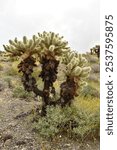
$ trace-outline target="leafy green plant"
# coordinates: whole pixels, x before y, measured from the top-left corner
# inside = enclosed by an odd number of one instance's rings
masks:
[[[96,111],[92,113],[88,111],[84,111],[82,108],[78,107],[72,105],[71,107],[64,107],[63,109],[59,106],[55,107],[51,106],[47,107],[47,113],[46,117],[39,118],[37,122],[33,124],[33,128],[35,128],[36,132],[38,132],[42,137],[47,138],[53,138],[58,135],[62,135],[64,134],[68,136],[69,137],[78,137],[82,139],[86,138],[86,137],[90,136],[91,138],[99,136],[99,109]]]
[[[58,35],[60,34],[55,34],[54,32],[50,32],[48,33],[44,31],[42,34],[38,33],[38,36],[34,35],[33,35],[32,39],[28,39],[24,36],[22,41],[19,41],[16,37],[15,40],[9,40],[10,45],[4,45],[4,47],[6,51],[11,58],[16,58],[20,60],[20,62],[18,65],[19,72],[23,73],[22,74],[22,81],[24,88],[27,92],[31,92],[32,91],[38,96],[42,97],[42,115],[46,115],[46,109],[48,105],[55,105],[53,106],[59,105],[62,107],[64,107],[68,105],[70,106],[74,97],[79,95],[80,92],[86,84],[85,80],[88,76],[90,71],[90,67],[87,66],[87,62],[86,58],[76,52],[71,50],[68,46],[68,42],[63,39],[64,38]],[[65,74],[65,80],[61,83],[60,88],[60,93],[59,98],[55,100],[56,90],[54,86],[54,84],[57,79],[58,69],[59,64],[61,63],[65,65],[64,76]],[[40,90],[36,79],[33,75],[34,69],[37,65],[37,61],[41,66],[41,72],[39,69],[39,77],[42,79],[43,83],[43,90]]]

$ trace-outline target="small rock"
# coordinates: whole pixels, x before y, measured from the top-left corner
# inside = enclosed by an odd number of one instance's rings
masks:
[[[70,144],[66,144],[65,143],[64,148],[70,147],[72,145]]]
[[[11,124],[10,122],[8,126],[11,127],[15,127],[17,124],[17,122],[11,122]]]
[[[28,150],[26,148],[22,148],[21,150]]]
[[[12,134],[10,133],[6,133],[2,135],[2,138],[5,143],[6,141],[13,138]]]
[[[18,148],[18,146],[14,146],[14,148]]]
[[[12,139],[8,139],[7,141],[6,139],[5,145],[7,146],[11,145],[11,143]]]

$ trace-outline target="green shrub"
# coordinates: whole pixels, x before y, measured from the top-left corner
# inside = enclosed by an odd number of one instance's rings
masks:
[[[13,97],[17,98],[21,98],[28,99],[33,97],[33,94],[26,91],[24,89],[22,86],[20,86],[16,87],[13,91]]]
[[[4,77],[4,80],[7,84],[8,88],[13,88],[14,86],[12,82],[12,78],[8,76]]]
[[[10,76],[14,76],[19,75],[17,76],[21,75],[18,73],[17,64],[18,66],[18,62],[19,61],[15,62],[12,64],[11,65],[11,66],[6,72],[7,75]]]
[[[93,111],[93,113],[85,111],[82,108],[73,106],[69,107],[61,108],[59,106],[55,107],[51,107],[53,106],[47,108],[47,114],[45,117],[39,118],[38,122],[34,123],[34,125],[33,126],[40,135],[45,138],[53,138],[58,135],[62,135],[64,134],[68,136],[69,137],[79,137],[83,139],[84,138],[88,136],[98,136],[97,133],[99,133],[99,111],[95,111],[95,114]]]
[[[83,110],[80,110],[82,111],[78,114],[77,119],[79,118],[79,126],[73,129],[73,131],[77,136],[83,138],[81,139],[85,139],[86,137],[90,138],[97,137],[99,136],[100,124],[99,118],[100,118],[99,114],[99,110],[93,114],[87,113],[88,112],[83,112]]]

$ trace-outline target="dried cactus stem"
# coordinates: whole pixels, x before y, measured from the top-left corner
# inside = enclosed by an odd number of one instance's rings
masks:
[[[22,82],[25,89],[25,90],[29,92],[32,91],[36,94],[37,97],[38,95],[42,97],[43,96],[43,92],[37,88],[36,81],[36,80],[33,76],[32,78],[33,68],[35,65],[36,67],[35,63],[35,59],[31,56],[27,58],[22,61],[21,62],[18,66],[19,70],[19,72],[22,72],[23,73],[22,78]]]
[[[53,84],[56,80],[57,78],[57,73],[58,73],[57,71],[59,63],[60,62],[53,57],[46,55],[42,57],[41,62],[42,66],[42,70],[39,76],[40,77],[41,77],[44,83],[43,95],[43,99],[41,100],[43,100],[42,111],[42,116],[46,115],[46,109],[47,105],[51,105],[52,103],[50,97],[50,93],[54,95],[55,95],[56,92],[54,87]]]
[[[70,106],[72,102],[72,99],[73,101],[75,94],[76,96],[76,92],[77,86],[74,80],[74,78],[71,78],[68,76],[65,82],[62,83],[60,87],[61,89],[60,93],[60,97],[59,101],[61,106],[64,107],[67,105],[69,105]]]

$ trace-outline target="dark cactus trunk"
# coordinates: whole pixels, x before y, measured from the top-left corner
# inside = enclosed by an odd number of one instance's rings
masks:
[[[32,91],[37,95],[41,96],[42,98],[43,94],[42,91],[41,91],[37,88],[36,81],[36,80],[33,76],[32,78],[33,68],[37,65],[35,64],[36,60],[31,56],[27,58],[22,61],[21,62],[18,66],[19,70],[19,72],[22,72],[23,74],[22,79],[23,85],[25,90],[29,92]]]
[[[60,99],[59,102],[60,102],[62,107],[67,106],[65,105],[69,105],[70,107],[72,100],[73,100],[75,95],[76,95],[76,92],[77,86],[74,80],[74,78],[71,78],[68,76],[65,82],[62,83],[60,87],[61,87],[60,95]]]
[[[57,77],[57,73],[58,73],[57,71],[59,63],[59,61],[58,61],[54,58],[46,56],[44,58],[43,56],[41,62],[42,66],[42,70],[39,76],[40,77],[41,77],[44,82],[43,97],[42,113],[43,116],[46,115],[46,109],[47,105],[51,105],[52,103],[51,104],[50,94],[56,95],[55,94],[55,88],[53,87],[53,83],[56,81]]]

